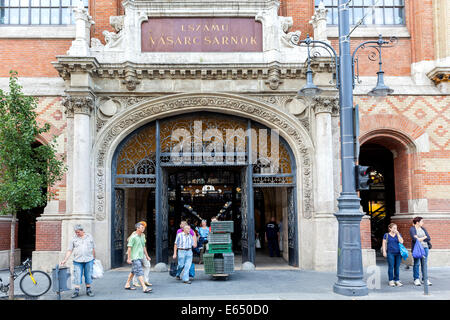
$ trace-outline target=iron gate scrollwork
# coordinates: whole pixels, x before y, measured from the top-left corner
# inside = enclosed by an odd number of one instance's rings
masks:
[[[112,231],[113,235],[112,240],[112,267],[121,267],[124,259],[124,201],[125,193],[123,189],[115,189],[114,204],[114,211],[112,227]]]
[[[295,207],[295,188],[287,188],[288,214],[288,247],[289,265],[294,266],[298,266],[297,238],[297,219]]]
[[[241,171],[241,206],[240,210],[241,216],[241,237],[242,259],[243,262],[248,261],[249,256],[248,237],[248,218],[247,214],[248,210],[248,188],[247,173],[247,169],[243,168]]]
[[[161,232],[162,252],[161,261],[168,264],[168,244],[169,246],[168,239],[168,223],[169,205],[168,200],[169,196],[168,191],[168,184],[169,176],[167,170],[162,170],[161,175],[162,180],[161,187]]]

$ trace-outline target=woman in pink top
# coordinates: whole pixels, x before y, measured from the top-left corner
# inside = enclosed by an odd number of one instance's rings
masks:
[[[187,223],[186,221],[181,221],[180,224],[180,229],[177,230],[177,234],[183,232],[184,228],[185,225],[186,227]],[[196,237],[195,232],[191,229],[190,228],[190,233],[194,238],[195,239]]]

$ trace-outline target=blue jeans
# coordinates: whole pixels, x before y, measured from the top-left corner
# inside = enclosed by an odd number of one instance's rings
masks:
[[[388,268],[388,273],[389,281],[399,281],[399,274],[401,261],[401,257],[400,253],[396,254],[387,252]]]
[[[192,263],[192,259],[193,255],[192,250],[178,250],[178,259],[177,276],[181,275],[182,280],[185,281],[189,281],[189,271]],[[181,269],[185,269],[182,272]]]
[[[414,280],[419,279],[419,262],[421,266],[422,276],[422,278],[423,280],[424,266],[425,263],[426,265],[429,252],[429,248],[424,248],[425,252],[425,258],[424,256],[423,261],[422,263],[422,259],[416,258],[414,258],[413,272],[413,276]]]
[[[84,273],[85,284],[89,286],[92,282],[93,264],[94,260],[92,260],[88,262],[79,262],[73,261],[74,267],[74,284],[80,286],[82,283],[82,279]]]

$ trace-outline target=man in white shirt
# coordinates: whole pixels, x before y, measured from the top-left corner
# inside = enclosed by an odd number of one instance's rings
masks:
[[[95,257],[95,244],[92,236],[84,231],[83,227],[78,223],[74,228],[75,234],[69,244],[68,250],[64,259],[60,264],[60,267],[64,265],[73,252],[74,276],[74,291],[72,295],[72,299],[78,297],[83,275],[85,280],[86,288],[86,294],[91,297],[94,296],[91,289],[93,265]]]

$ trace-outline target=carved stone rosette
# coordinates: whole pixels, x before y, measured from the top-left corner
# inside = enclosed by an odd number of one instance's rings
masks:
[[[94,105],[94,100],[92,97],[88,96],[67,96],[63,97],[62,103],[65,107],[65,110],[67,117],[73,117],[75,113],[76,114],[82,114],[91,115]]]

